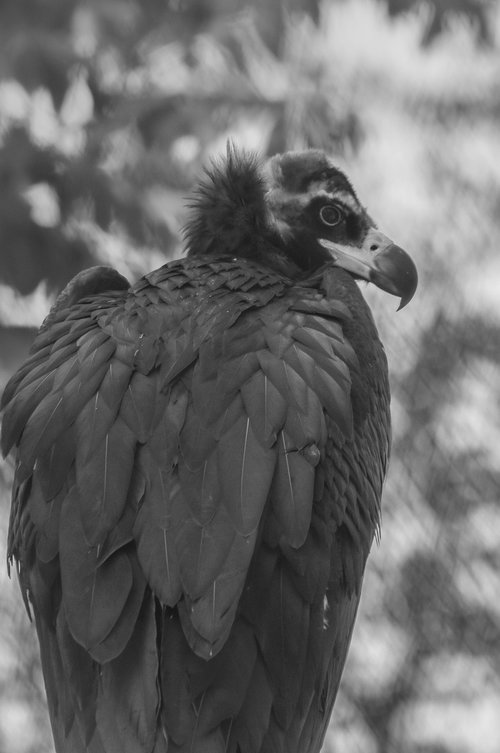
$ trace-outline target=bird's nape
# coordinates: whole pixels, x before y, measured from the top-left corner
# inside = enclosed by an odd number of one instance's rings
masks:
[[[193,191],[188,203],[188,218],[183,230],[187,254],[197,256],[209,253],[246,256],[255,256],[257,252],[255,245],[256,240],[266,227],[268,219],[268,209],[266,201],[266,183],[262,173],[261,162],[255,154],[238,150],[229,142],[225,158],[214,159],[210,166],[206,168],[205,174]]]

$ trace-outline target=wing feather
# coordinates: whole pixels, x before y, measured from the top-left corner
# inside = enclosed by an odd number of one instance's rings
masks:
[[[36,540],[36,552],[39,559],[43,562],[48,563],[56,557],[59,551],[59,526],[61,506],[67,493],[67,486],[62,487],[48,502],[41,480],[38,468],[31,480],[31,487],[27,507],[30,519],[37,531]]]
[[[233,540],[232,545],[217,576],[202,596],[195,600],[190,600],[186,602],[190,610],[190,620],[196,632],[206,640],[211,646],[220,645],[220,639],[222,635],[226,635],[233,622],[241,593],[244,586],[248,569],[254,550],[257,537],[255,533],[249,536],[236,535]],[[215,654],[214,648],[209,654],[211,656]]]
[[[200,525],[190,517],[186,518],[182,525],[176,531],[175,545],[179,563],[181,580],[184,592],[192,599],[198,598],[209,589],[210,585],[217,576],[235,538],[234,527],[225,508],[220,506],[214,518],[204,526]]]
[[[120,656],[128,645],[136,625],[143,601],[147,593],[145,576],[131,547],[123,552],[128,557],[132,574],[132,585],[124,605],[114,624],[112,629],[103,640],[94,647],[91,653],[92,657],[100,664],[104,664]]]
[[[22,434],[19,446],[19,454],[20,460],[28,469],[33,467],[38,455],[44,455],[59,435],[63,433],[67,426],[63,396],[59,391],[48,395],[33,412]]]
[[[305,410],[306,402],[307,386],[303,378],[292,369],[288,367],[284,361],[278,358],[269,351],[259,351],[257,355],[262,370],[269,380],[282,396],[288,406],[292,406],[299,410]]]
[[[111,753],[141,753],[152,750],[158,737],[157,720],[157,710],[160,702],[157,685],[158,661],[154,599],[151,595],[145,598],[131,638],[124,650],[119,656],[102,666],[99,687],[97,709],[97,728],[107,750]],[[167,748],[166,743],[160,749],[166,753]]]
[[[179,480],[184,500],[189,506],[190,511],[195,522],[202,527],[208,524],[216,514],[220,498],[220,492],[219,473],[217,461],[217,453],[212,452],[195,471],[189,469],[185,463],[181,461],[179,465]]]
[[[85,461],[80,460],[77,449],[76,479],[78,507],[86,539],[90,545],[103,543],[108,533],[120,518],[123,512],[132,475],[137,439],[122,419],[118,416],[102,441]]]
[[[249,683],[249,687],[242,705],[242,709],[231,730],[231,740],[235,741],[242,753],[254,753],[262,750],[262,743],[269,727],[275,692],[272,682],[261,658],[258,657]]]
[[[75,454],[75,437],[72,428],[63,431],[57,438],[45,454],[37,459],[37,465],[36,469],[38,478],[43,494],[44,499],[48,501],[52,500],[60,492],[67,480],[74,462]]]
[[[216,439],[213,433],[204,423],[201,418],[193,409],[190,404],[191,410],[187,411],[186,419],[179,436],[179,447],[182,457],[180,461],[181,467],[185,470],[186,482],[189,473],[197,474],[199,472],[203,473],[203,469],[207,458],[213,451],[216,445]]]
[[[51,391],[54,377],[52,373],[43,373],[37,379],[23,387],[16,393],[14,403],[11,403],[10,410],[6,411],[2,423],[2,451],[6,455],[14,445],[18,443],[27,421],[35,409]],[[3,395],[5,403],[10,402],[10,398],[6,397],[6,390]]]
[[[276,462],[276,449],[263,447],[256,437],[249,419],[243,414],[223,435],[219,441],[217,453],[222,500],[232,520],[237,531],[243,535],[247,535],[255,531],[261,518],[263,509],[267,500]]]
[[[167,398],[165,394],[159,393],[159,380],[157,374],[147,376],[139,372],[135,372],[132,376],[122,399],[120,409],[120,415],[139,442],[145,443],[151,435],[159,416],[163,414]]]
[[[114,359],[110,364],[103,377],[95,396],[91,397],[82,409],[76,419],[76,433],[80,458],[84,462],[94,450],[103,440],[105,436],[109,431],[118,413],[123,397],[128,386],[132,373],[132,365],[128,365]]]
[[[95,709],[97,697],[98,681],[98,674],[97,667],[87,652],[74,639],[68,626],[64,609],[59,609],[56,622],[56,632],[58,647],[61,658],[61,663],[67,683],[67,687],[70,691],[68,701],[73,701],[77,715],[81,714],[83,718],[83,732],[86,745],[90,742],[95,730]]]
[[[277,470],[274,479],[272,490],[273,509],[284,541],[293,547],[299,548],[304,543],[309,531],[311,520],[315,475],[314,468],[299,451],[292,449],[293,445],[285,431],[280,432]]]
[[[352,406],[350,396],[350,382],[349,375],[344,365],[340,368],[338,359],[333,356],[329,359],[313,356],[304,349],[294,346],[287,351],[286,361],[304,380],[310,389],[314,392],[328,414],[338,425],[345,437],[352,437],[353,427]],[[307,409],[301,412],[306,413]]]
[[[223,657],[219,654],[213,661],[214,667],[211,685],[207,688],[202,709],[199,716],[198,723],[201,731],[214,729],[225,720],[235,717],[241,709],[246,696],[257,659],[257,647],[254,634],[249,625],[243,625],[232,634],[225,647]]]
[[[176,554],[175,537],[176,512],[174,509],[172,487],[174,481],[170,472],[165,471],[153,462],[147,462],[142,453],[140,462],[145,474],[145,489],[134,525],[133,533],[137,544],[137,555],[149,585],[161,603],[174,606],[181,596],[180,563]]]
[[[287,413],[287,402],[263,371],[259,371],[241,386],[241,395],[246,415],[248,416],[255,436],[265,448],[271,448],[276,442],[278,434],[285,421]]]
[[[125,605],[132,586],[132,574],[129,559],[123,552],[119,551],[102,563],[98,565],[99,551],[97,546],[89,547],[78,514],[78,506],[71,492],[66,498],[62,506],[60,524],[60,551],[63,597],[69,628],[76,641],[90,652],[110,633]]]

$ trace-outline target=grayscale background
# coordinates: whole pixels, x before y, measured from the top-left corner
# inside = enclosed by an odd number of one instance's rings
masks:
[[[410,306],[394,316],[395,300],[374,289],[365,289],[388,354],[392,379],[394,439],[393,455],[384,497],[382,541],[370,558],[355,635],[324,753],[500,753],[500,12],[496,3],[479,0],[293,0],[284,3],[250,0],[4,0],[0,4],[0,391],[27,352],[35,332],[59,289],[80,269],[98,263],[110,264],[132,280],[183,251],[180,236],[186,195],[205,161],[224,150],[228,138],[265,156],[286,149],[323,148],[346,170],[379,227],[412,255],[419,269],[420,287]],[[0,753],[53,753],[34,629],[26,615],[14,575],[10,582],[3,564],[13,466],[9,459],[0,466]]]

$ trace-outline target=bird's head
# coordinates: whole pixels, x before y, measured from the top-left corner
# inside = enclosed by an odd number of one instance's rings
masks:
[[[295,278],[313,272],[327,264],[343,268],[355,278],[370,281],[382,289],[401,298],[400,308],[407,304],[414,294],[417,284],[417,271],[409,255],[377,229],[375,224],[359,201],[349,180],[320,150],[289,152],[274,156],[263,165],[252,155],[238,152],[228,146],[227,159],[207,170],[207,178],[200,183],[191,203],[191,214],[186,229],[188,253],[194,255],[210,253],[250,258]]]

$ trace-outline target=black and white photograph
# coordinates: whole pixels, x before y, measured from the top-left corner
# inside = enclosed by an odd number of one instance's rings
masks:
[[[500,5],[490,0],[4,0],[0,1],[0,753],[500,753]]]

